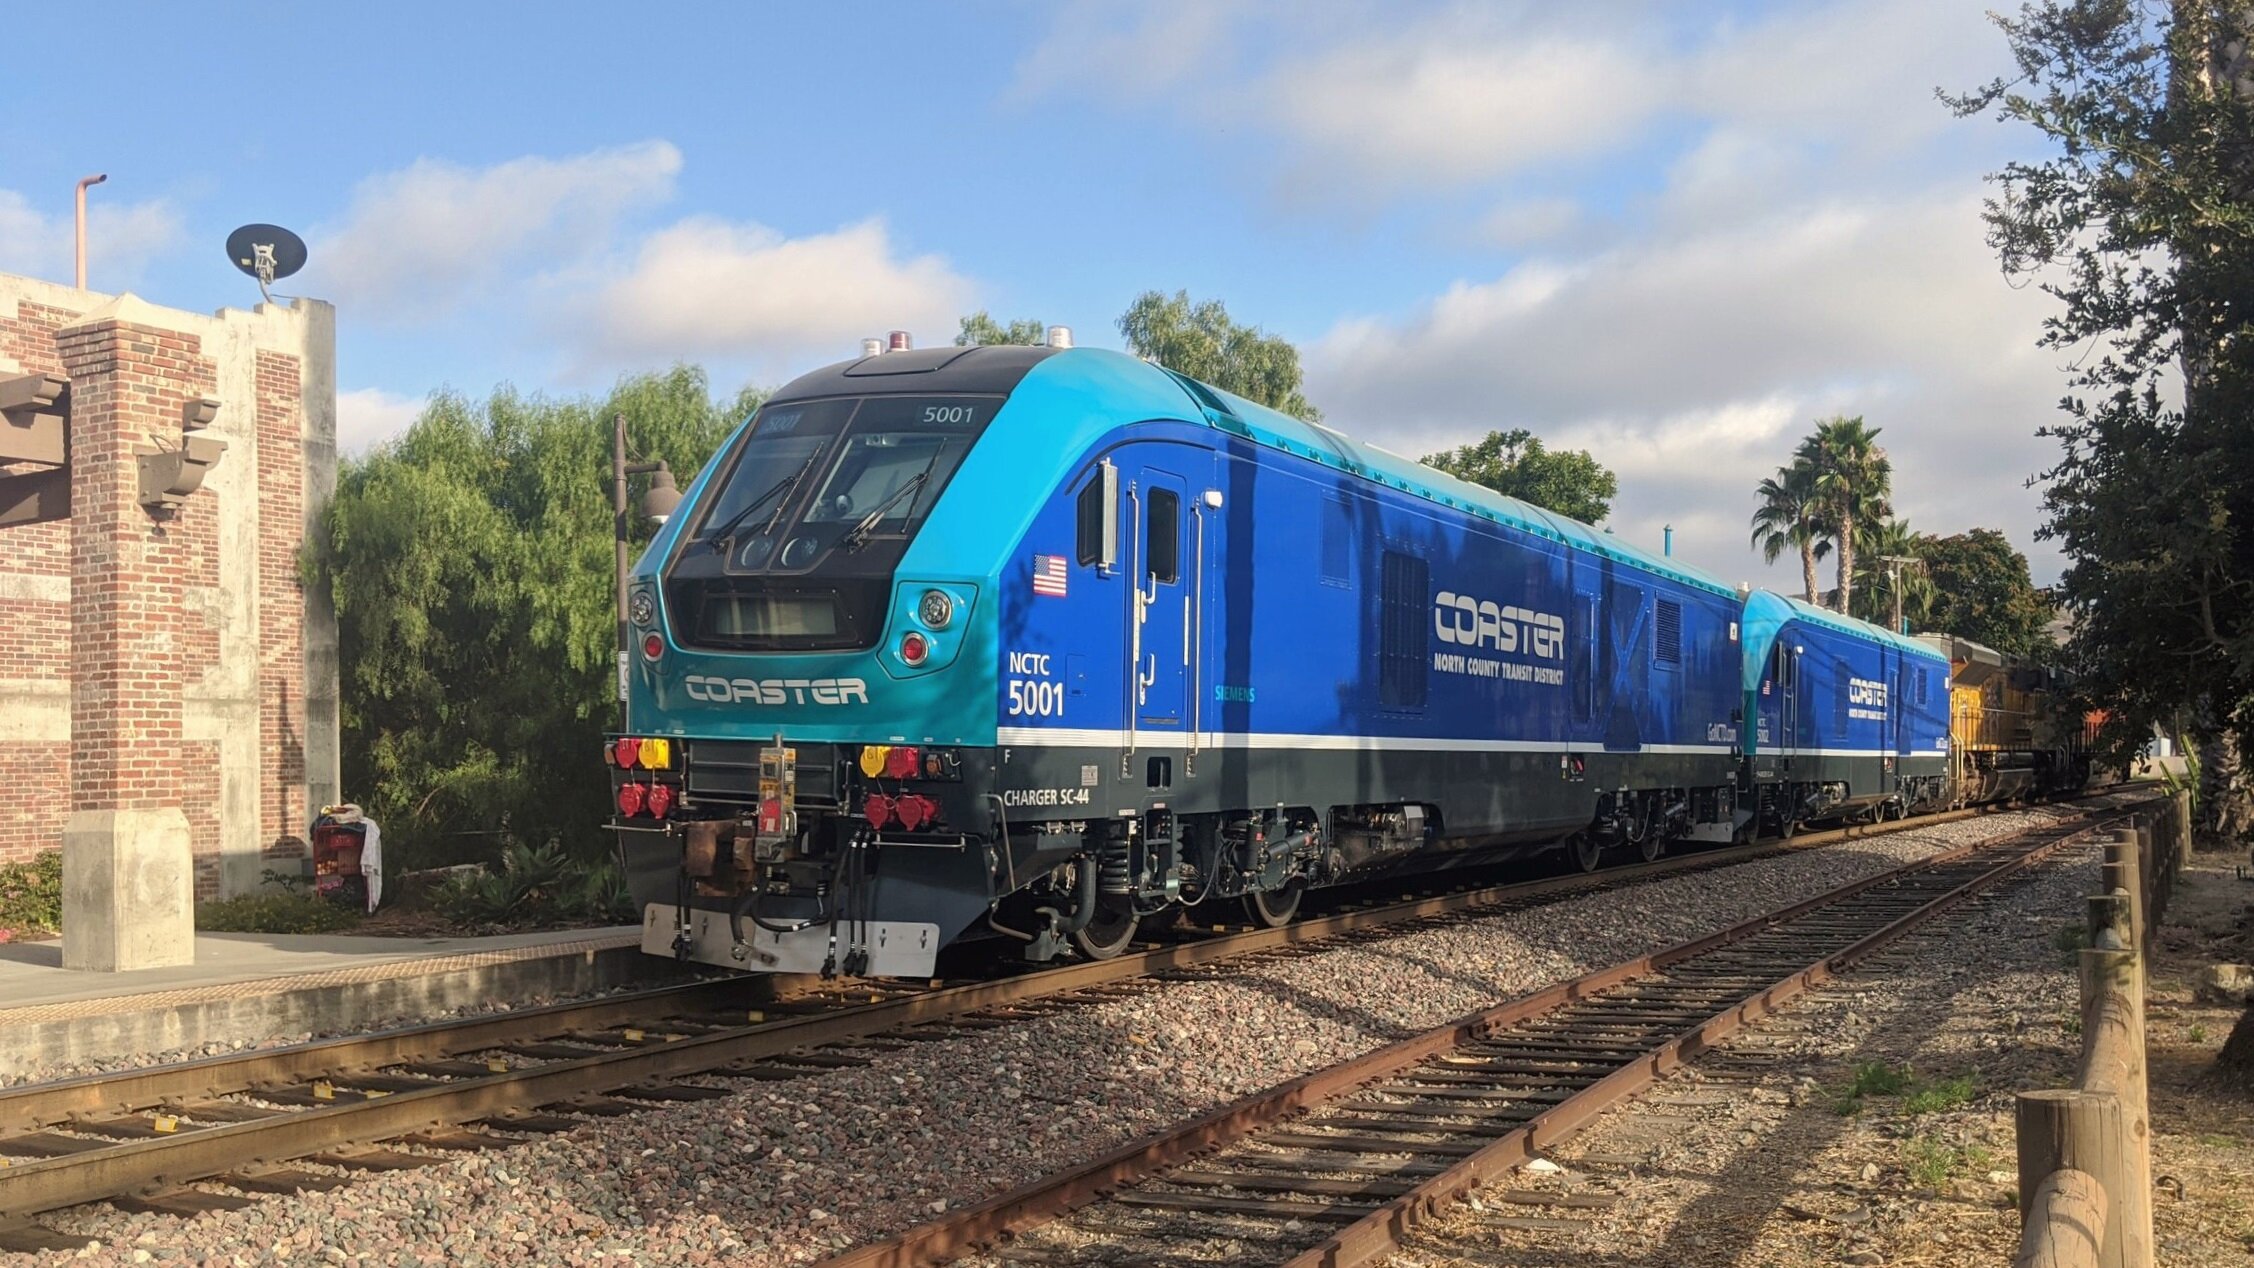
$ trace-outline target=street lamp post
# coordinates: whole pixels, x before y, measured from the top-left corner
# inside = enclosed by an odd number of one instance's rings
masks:
[[[1924,568],[1924,561],[1918,557],[1904,556],[1882,556],[1881,561],[1889,568],[1889,582],[1893,595],[1893,619],[1892,632],[1901,634],[1903,622],[1903,595],[1901,583],[1902,571],[1904,567]]]
[[[651,486],[640,501],[640,516],[661,525],[678,507],[681,497],[666,461],[627,462],[626,421],[622,413],[614,416],[613,437],[612,498],[614,514],[615,582],[617,637],[617,688],[620,732],[628,730],[628,685],[632,635],[628,596],[632,523],[628,515],[628,478],[633,475],[652,474]]]

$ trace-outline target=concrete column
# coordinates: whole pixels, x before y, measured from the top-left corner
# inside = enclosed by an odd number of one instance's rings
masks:
[[[72,812],[64,831],[63,956],[65,968],[116,971],[193,962],[193,863],[189,827],[180,802],[183,649],[180,586],[164,522],[140,504],[137,456],[149,448],[148,435],[179,437],[189,371],[199,350],[197,338],[133,320],[147,305],[128,295],[57,332],[57,348],[72,382],[71,681]]]

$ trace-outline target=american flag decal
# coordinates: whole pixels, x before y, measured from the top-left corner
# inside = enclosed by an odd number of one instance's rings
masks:
[[[1067,559],[1061,555],[1036,554],[1033,558],[1033,570],[1032,587],[1035,594],[1054,597],[1065,597],[1067,593]]]

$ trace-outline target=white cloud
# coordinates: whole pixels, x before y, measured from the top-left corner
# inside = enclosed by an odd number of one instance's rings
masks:
[[[1517,199],[1495,207],[1480,221],[1478,237],[1488,243],[1508,249],[1517,249],[1549,242],[1584,224],[1584,213],[1578,201],[1567,197]]]
[[[323,292],[357,315],[426,322],[463,303],[494,298],[521,284],[527,273],[567,269],[609,252],[629,215],[670,200],[683,157],[673,144],[659,140],[558,158],[528,156],[477,169],[426,157],[401,170],[374,175],[360,184],[341,223],[316,234],[311,275]]]
[[[1461,283],[1403,316],[1344,320],[1309,349],[1309,392],[1335,422],[1398,450],[1425,453],[1499,427],[1528,426],[1554,444],[1590,449],[1622,477],[1613,520],[1624,534],[1656,544],[1662,522],[1676,524],[1679,551],[1734,573],[1755,567],[1744,547],[1753,483],[1781,462],[1812,419],[1836,411],[1865,414],[1895,458],[1898,510],[1928,532],[1993,525],[2029,547],[2037,496],[2021,486],[2051,452],[2033,433],[2048,418],[2061,386],[2056,366],[2032,344],[2048,299],[2004,283],[1985,244],[1975,196],[1942,191],[1865,204],[1802,203],[1673,236],[1655,236],[1578,259],[1530,261],[1484,283]]]
[[[180,217],[164,199],[124,203],[101,198],[99,187],[90,192],[88,216],[88,279],[90,287],[105,292],[121,291],[137,283],[151,260],[178,247],[186,240]],[[67,202],[50,215],[41,211],[20,193],[0,188],[0,271],[69,282],[74,278],[74,214]]]
[[[705,360],[725,372],[780,373],[813,358],[843,357],[864,337],[898,327],[936,335],[973,304],[974,287],[939,255],[903,251],[879,217],[796,237],[764,225],[699,214],[651,226],[638,222],[670,200],[684,157],[670,142],[653,142],[562,157],[526,156],[480,168],[429,159],[363,180],[340,226],[313,247],[325,272],[311,284],[336,298],[344,318],[413,323],[431,329],[485,325],[527,333],[557,358],[562,381],[583,382],[674,360]],[[360,402],[372,429],[405,420],[410,403],[377,393]]]
[[[937,255],[904,256],[897,251],[882,220],[871,219],[830,232],[792,238],[758,225],[695,216],[643,239],[630,264],[570,307],[568,333],[592,354],[616,358],[723,358],[781,366],[813,356],[847,357],[860,339],[894,327],[929,332],[945,330],[972,304],[973,286]]]
[[[1393,4],[1302,3],[1174,6],[1148,12],[1069,6],[1019,67],[1018,90],[1160,106],[1211,134],[1251,127],[1277,138],[1270,157],[1293,200],[1314,196],[1352,204],[1411,199],[1437,188],[1489,185],[1549,166],[1608,176],[1606,161],[1647,162],[1638,147],[1714,130],[1763,133],[1774,150],[1842,168],[1888,161],[1954,124],[1933,89],[1969,85],[2003,69],[2004,48],[1980,9],[1954,0],[1852,0],[1778,7],[1749,21],[1719,9],[1656,5],[1455,5],[1415,12]]]
[[[1193,85],[1227,53],[1238,21],[1254,9],[1213,0],[1139,8],[1090,5],[1066,6],[1055,10],[1055,25],[1020,64],[1010,95],[1021,100],[1060,90],[1096,90],[1118,96],[1135,97],[1182,90]]]
[[[1307,348],[1309,391],[1335,423],[1401,452],[1426,453],[1499,427],[1528,426],[1554,444],[1590,449],[1622,477],[1613,522],[1623,534],[1657,545],[1664,523],[1676,527],[1679,552],[1749,577],[1761,566],[1745,545],[1753,484],[1782,461],[1814,417],[1863,413],[1897,460],[1896,506],[1922,530],[2002,527],[2049,572],[2056,557],[2032,540],[2039,495],[2023,485],[2054,453],[2034,432],[2052,416],[2063,383],[2053,359],[2033,346],[2049,300],[2006,285],[1985,242],[1978,204],[1995,130],[1956,121],[1933,94],[2009,70],[2007,48],[1977,7],[1946,0],[1837,0],[1736,14],[1713,8],[1525,5],[1237,9],[1196,51],[1209,92],[1132,75],[1056,81],[1055,90],[1135,95],[1209,133],[1251,127],[1292,210],[1391,202],[1465,221],[1440,236],[1512,253],[1485,272],[1474,267],[1404,311],[1345,316]],[[1060,21],[1057,38],[1100,48]]]
[[[406,397],[376,388],[361,388],[338,392],[337,401],[337,445],[341,454],[361,453],[402,433],[420,415],[425,403],[424,399]]]
[[[1302,163],[1334,171],[1341,162],[1366,179],[1389,183],[1450,184],[1507,174],[1540,161],[1588,154],[1626,141],[1666,100],[1665,80],[1650,73],[1653,59],[1613,40],[1565,36],[1463,41],[1452,23],[1386,40],[1349,43],[1280,65],[1259,90],[1270,118],[1306,150]]]

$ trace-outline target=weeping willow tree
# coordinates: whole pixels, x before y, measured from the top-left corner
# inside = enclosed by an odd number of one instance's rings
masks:
[[[625,379],[606,399],[558,399],[499,389],[480,402],[453,392],[436,393],[406,432],[365,455],[346,460],[310,551],[309,569],[332,593],[339,618],[344,791],[378,818],[399,867],[495,859],[509,842],[597,853],[609,790],[596,765],[603,733],[615,720],[613,525],[609,489],[612,417],[623,413],[636,452],[668,460],[683,486],[757,401],[754,393],[715,399],[699,369]]]

